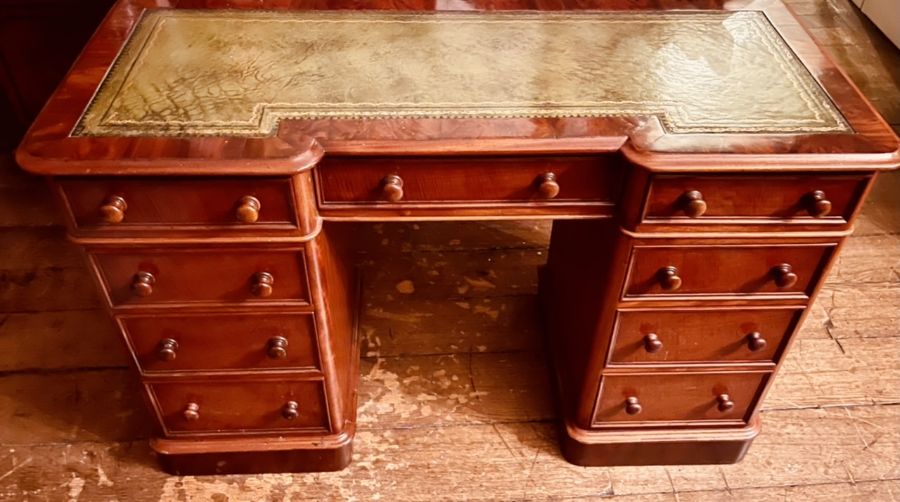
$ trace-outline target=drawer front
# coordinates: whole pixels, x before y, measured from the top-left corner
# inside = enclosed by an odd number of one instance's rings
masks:
[[[142,316],[125,315],[118,318],[129,345],[142,372],[149,373],[181,371],[208,371],[262,369],[319,369],[314,316],[310,313],[242,313],[238,314],[191,314]]]
[[[703,246],[634,246],[630,262],[624,297],[695,295],[810,295],[835,249],[837,244],[811,244],[807,245],[783,245],[761,246],[737,245]]]
[[[603,158],[561,158],[443,158],[439,159],[345,158],[327,158],[317,167],[322,204],[384,203],[389,206],[408,204],[476,203],[570,202],[574,201],[615,202],[621,183],[621,172],[611,160]],[[388,183],[388,176],[394,176],[394,184]]]
[[[773,362],[781,352],[783,343],[796,327],[804,309],[798,308],[784,309],[715,309],[632,311],[619,311],[617,317],[614,344],[610,357],[611,364],[714,362],[762,361]]]
[[[793,220],[800,223],[822,222],[827,223],[844,224],[849,221],[861,199],[870,177],[859,175],[822,176],[810,175],[774,175],[762,176],[744,175],[732,176],[724,175],[690,176],[661,175],[653,178],[645,207],[644,221],[656,223],[687,223],[716,223],[731,219],[744,219],[782,223]]]
[[[89,253],[113,306],[128,306],[185,303],[225,303],[236,304],[245,303],[288,302],[305,305],[309,303],[304,253],[302,249],[281,250],[237,249],[227,251],[154,249],[144,251],[106,249]]]
[[[244,231],[262,228],[297,228],[292,185],[289,178],[270,179],[266,178],[206,179],[76,178],[57,181],[74,221],[75,227],[82,230],[138,230],[142,228],[175,227],[226,227]]]
[[[594,426],[601,427],[632,423],[697,422],[701,425],[709,425],[710,421],[735,423],[747,421],[768,377],[768,373],[743,372],[714,374],[706,373],[654,374],[604,376],[601,382],[601,388],[594,415]]]
[[[249,431],[267,431],[290,430],[316,432],[325,432],[329,429],[326,402],[322,383],[318,381],[247,381],[249,382],[205,383],[185,382],[152,384],[147,387],[167,434],[190,433],[223,433]]]

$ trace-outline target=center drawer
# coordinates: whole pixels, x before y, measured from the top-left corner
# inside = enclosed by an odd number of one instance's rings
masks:
[[[763,245],[635,245],[630,258],[624,297],[629,298],[695,295],[759,295],[810,296],[837,246],[837,242],[811,244]]]
[[[613,203],[618,197],[621,180],[621,171],[611,159],[599,157],[508,157],[486,158],[482,157],[428,158],[330,158],[326,157],[316,169],[319,181],[320,199],[323,205],[378,204],[388,207],[399,205],[418,205],[514,203],[600,202]]]
[[[136,315],[122,315],[117,318],[140,370],[146,374],[185,371],[209,371],[275,369],[302,369],[315,370],[319,368],[314,314],[276,312],[248,313]]]
[[[302,305],[308,305],[308,283],[303,249],[285,249],[257,248],[217,250],[211,249],[131,249],[104,248],[92,250],[89,254],[112,306],[200,304],[287,302]]]
[[[695,422],[699,425],[710,425],[713,421],[724,425],[746,423],[770,373],[764,372],[700,373],[667,373],[655,372],[644,374],[606,375],[602,377],[601,386],[592,421],[594,427],[607,427],[620,425],[624,423],[652,425],[663,423],[686,423]]]
[[[158,412],[166,434],[193,433],[220,433],[281,431],[288,430],[300,432],[325,432],[329,431],[327,407],[322,383],[318,381],[278,381],[231,382],[190,382],[156,383],[147,385],[147,391]]]

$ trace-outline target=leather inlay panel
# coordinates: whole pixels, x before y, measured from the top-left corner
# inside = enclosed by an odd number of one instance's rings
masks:
[[[839,112],[761,12],[682,12],[450,13],[201,11],[160,9],[147,11],[75,131],[75,135],[270,135],[281,119],[445,117],[657,116],[671,133],[758,133],[841,132],[851,130]]]

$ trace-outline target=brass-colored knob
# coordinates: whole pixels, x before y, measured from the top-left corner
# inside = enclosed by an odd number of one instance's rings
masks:
[[[747,341],[749,350],[754,352],[762,350],[767,347],[767,341],[763,338],[761,333],[757,332],[752,332],[747,335]]]
[[[256,198],[252,196],[243,196],[239,201],[236,211],[236,219],[243,223],[253,223],[258,220],[261,207],[260,201]]]
[[[118,195],[114,195],[107,198],[104,204],[100,208],[101,217],[105,223],[114,224],[120,223],[124,219],[127,208],[127,204],[124,198]]]
[[[826,216],[831,212],[832,206],[831,201],[827,199],[825,193],[820,190],[811,191],[807,196],[807,210],[812,217],[821,218]]]
[[[185,420],[191,421],[195,421],[200,418],[199,411],[199,404],[192,402],[188,403],[183,411],[183,416]]]
[[[153,293],[153,286],[156,281],[155,277],[152,273],[144,271],[139,271],[133,277],[131,287],[132,292],[137,296],[142,297],[147,297]]]
[[[728,412],[734,408],[735,404],[727,393],[717,395],[717,409],[721,412]]]
[[[657,278],[662,289],[666,291],[674,291],[679,289],[682,284],[682,279],[679,277],[677,268],[673,266],[668,266],[659,270],[657,274]]]
[[[691,218],[697,218],[703,215],[707,209],[707,205],[701,192],[696,190],[692,190],[684,193],[681,198],[681,206],[686,215]]]
[[[287,355],[286,347],[288,346],[288,340],[285,338],[280,336],[276,336],[269,339],[267,354],[272,359],[285,359]]]
[[[777,266],[772,269],[772,274],[774,278],[776,286],[780,288],[791,288],[798,282],[798,275],[794,273],[791,264],[784,263]]]
[[[553,199],[559,194],[560,188],[555,173],[551,172],[547,172],[542,174],[537,178],[538,192],[541,198],[548,199]]]
[[[282,415],[285,419],[290,420],[296,419],[299,415],[299,404],[295,401],[289,401],[282,407]]]
[[[274,276],[267,272],[259,272],[253,276],[251,288],[251,292],[255,297],[264,298],[271,296],[273,292]]]
[[[179,345],[176,340],[170,338],[166,338],[161,340],[158,347],[157,354],[158,359],[165,361],[171,361],[176,358]]]
[[[663,343],[659,339],[658,335],[654,333],[646,334],[643,340],[646,352],[651,353],[655,353],[659,351],[663,348]]]
[[[625,410],[627,414],[632,415],[636,415],[642,412],[642,407],[637,397],[631,396],[626,399]]]
[[[404,184],[402,178],[397,175],[388,175],[383,178],[381,182],[382,194],[385,200],[392,202],[398,202],[403,198],[404,194],[403,186]]]

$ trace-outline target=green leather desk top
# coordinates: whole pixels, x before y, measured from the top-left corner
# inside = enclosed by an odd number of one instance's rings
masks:
[[[197,135],[264,136],[274,134],[280,119],[364,118],[545,117],[654,115],[673,134],[843,132],[851,129],[824,92],[761,12],[574,12],[438,13],[416,14],[365,11],[297,12],[155,10],[144,15],[73,133],[86,136]]]

